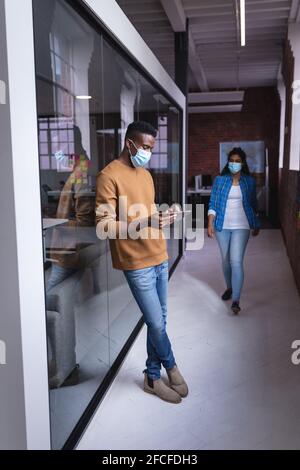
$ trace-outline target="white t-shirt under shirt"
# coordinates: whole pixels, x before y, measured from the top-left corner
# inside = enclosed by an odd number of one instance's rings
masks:
[[[223,225],[223,229],[250,229],[250,227],[243,206],[243,201],[241,189],[239,185],[232,185],[228,196],[225,213],[224,221]]]

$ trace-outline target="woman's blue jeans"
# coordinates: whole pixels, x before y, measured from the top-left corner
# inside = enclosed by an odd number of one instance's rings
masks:
[[[146,363],[148,377],[154,380],[160,379],[160,370],[162,364],[167,370],[172,369],[175,365],[175,361],[170,341],[166,332],[167,308],[168,276],[168,260],[159,265],[135,270],[125,270],[124,273],[132,293],[143,315],[144,320],[147,326],[147,351],[148,357]]]
[[[244,274],[243,261],[246,248],[250,234],[250,229],[224,229],[220,231],[215,230],[215,234],[221,251],[223,271],[227,287],[228,288],[232,288],[232,301],[239,301],[244,280]]]

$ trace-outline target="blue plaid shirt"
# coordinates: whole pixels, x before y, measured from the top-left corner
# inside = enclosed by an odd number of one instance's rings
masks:
[[[232,178],[231,174],[224,174],[226,175],[216,177],[213,184],[208,213],[212,213],[215,215],[214,224],[216,230],[221,231],[223,226],[227,201],[232,184]],[[251,229],[260,228],[260,222],[257,213],[256,180],[251,176],[242,173],[239,181],[243,199],[243,207]]]

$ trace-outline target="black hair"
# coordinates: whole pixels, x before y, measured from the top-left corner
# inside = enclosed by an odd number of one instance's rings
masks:
[[[242,162],[242,168],[241,172],[245,174],[249,175],[250,173],[246,158],[246,154],[242,148],[238,147],[234,147],[228,154],[228,159],[226,164],[221,173],[221,175],[229,174],[230,172],[228,165],[230,158],[233,155],[237,155],[241,158]]]
[[[129,125],[126,132],[125,139],[132,138],[137,134],[145,134],[150,135],[156,138],[157,134],[157,130],[149,123],[144,121],[136,121],[129,124]]]

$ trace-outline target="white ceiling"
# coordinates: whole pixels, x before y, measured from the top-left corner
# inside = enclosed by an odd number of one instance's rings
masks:
[[[174,77],[174,30],[180,30],[180,23],[184,28],[185,18],[189,18],[190,34],[190,52],[189,56],[190,70],[190,91],[208,91],[214,89],[236,89],[250,87],[275,85],[281,60],[282,46],[287,32],[288,22],[299,16],[299,0],[246,0],[246,46],[241,49],[238,35],[235,5],[240,1],[232,0],[116,0],[120,6],[172,77]]]

